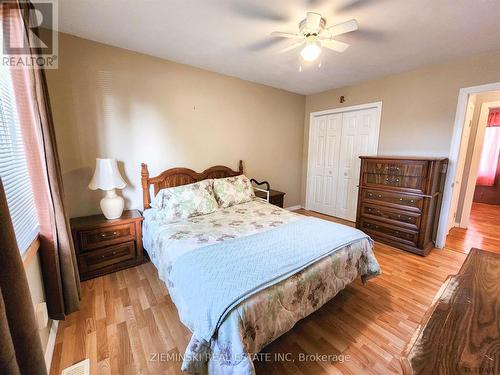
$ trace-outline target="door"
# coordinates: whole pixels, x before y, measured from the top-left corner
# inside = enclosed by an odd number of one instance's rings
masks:
[[[455,181],[453,181],[453,189],[451,205],[453,212],[453,214],[449,216],[448,231],[457,225],[457,220],[461,219],[457,216],[459,199],[462,189],[461,182],[463,178],[466,158],[472,125],[472,121],[475,108],[476,96],[474,95],[469,98],[465,118],[460,147],[458,159],[457,161]]]
[[[371,109],[347,112],[343,113],[338,182],[336,214],[337,217],[352,221],[356,221],[356,215],[358,192],[358,188],[360,169],[360,161],[359,156],[364,155],[376,155],[378,146],[378,137],[377,110],[373,108]]]
[[[340,148],[340,141],[342,125],[342,113],[337,114],[314,117],[311,126],[310,136],[311,136],[309,153],[308,180],[308,207],[312,210],[331,215],[335,215],[336,199],[335,192],[337,188]]]
[[[360,162],[359,155],[377,155],[380,118],[380,106],[366,109],[346,110],[346,112],[313,116],[311,122],[308,161],[308,175],[306,201],[306,207],[311,210],[352,221],[355,221],[356,215]]]

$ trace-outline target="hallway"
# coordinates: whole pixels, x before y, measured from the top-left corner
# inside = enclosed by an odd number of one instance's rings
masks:
[[[447,238],[445,248],[456,251],[468,253],[471,247],[474,247],[498,253],[500,253],[500,206],[480,203],[473,203],[468,230],[458,227],[452,228]]]

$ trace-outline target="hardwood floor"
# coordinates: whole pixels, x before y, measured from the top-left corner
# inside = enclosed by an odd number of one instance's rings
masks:
[[[466,229],[456,227],[452,228],[447,238],[445,247],[457,251],[468,253],[472,247],[475,247],[494,252],[500,253],[500,206],[477,203],[473,203],[470,218],[469,227]]]
[[[375,243],[375,253],[384,273],[363,286],[359,280],[350,285],[317,312],[297,323],[293,329],[264,349],[266,353],[291,353],[295,361],[255,362],[258,374],[401,374],[400,355],[446,277],[457,272],[471,246],[492,250],[499,250],[500,224],[495,229],[494,220],[483,217],[480,212],[498,216],[498,211],[474,205],[470,234],[455,229],[451,232],[445,249],[433,251],[425,258],[381,244]],[[180,374],[180,362],[157,360],[156,354],[183,354],[191,333],[180,323],[176,310],[163,283],[159,280],[154,265],[148,263],[82,283],[82,309],[60,323],[50,374],[59,374],[62,369],[86,358],[90,358],[91,374],[118,374],[155,373]],[[343,354],[342,360],[330,361],[314,357],[304,361],[301,353],[322,355]],[[313,215],[337,221],[329,217],[301,210],[302,214]]]

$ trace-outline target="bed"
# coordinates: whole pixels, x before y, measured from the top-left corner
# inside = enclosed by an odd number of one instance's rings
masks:
[[[157,209],[151,207],[151,188],[155,197],[162,189],[190,184],[205,180],[218,179],[243,175],[243,165],[240,160],[238,171],[224,166],[216,166],[199,173],[187,168],[175,168],[167,170],[155,177],[150,177],[147,166],[143,163],[141,172],[144,205],[143,244],[178,310],[180,319],[193,333],[184,355],[182,370],[189,373],[228,374],[255,374],[253,359],[262,348],[292,328],[295,323],[318,309],[359,276],[363,282],[381,273],[373,252],[373,241],[365,234],[353,228],[320,219],[306,217],[274,206],[259,198],[217,210],[208,214],[165,222]]]

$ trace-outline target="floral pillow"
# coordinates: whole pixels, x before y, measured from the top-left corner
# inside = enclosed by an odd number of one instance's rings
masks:
[[[152,203],[152,207],[158,209],[159,213],[163,220],[177,220],[211,213],[217,210],[219,207],[213,193],[213,180],[209,179],[195,183],[171,188],[166,188],[159,191]]]
[[[250,201],[255,197],[254,191],[250,181],[245,175],[238,175],[240,176],[217,179],[213,180],[213,187],[216,199],[220,206],[223,208]]]

